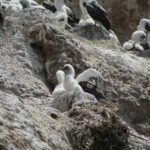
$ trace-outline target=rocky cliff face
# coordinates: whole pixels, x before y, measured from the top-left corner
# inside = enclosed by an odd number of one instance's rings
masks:
[[[45,150],[76,150],[76,148],[83,150],[98,150],[102,147],[107,150],[111,148],[114,150],[119,149],[139,149],[146,150],[150,149],[150,119],[149,121],[150,111],[149,107],[150,105],[150,59],[141,58],[129,53],[121,51],[120,46],[116,40],[109,38],[108,33],[103,27],[96,28],[94,27],[77,27],[72,30],[68,30],[62,29],[61,25],[55,21],[53,16],[48,10],[41,10],[33,9],[26,9],[10,17],[7,17],[4,22],[0,25],[0,88],[0,149],[5,150],[24,150],[28,149]],[[98,87],[107,97],[108,101],[96,100],[94,96],[83,93],[63,93],[55,99],[51,98],[51,93],[56,83],[56,79],[55,72],[62,67],[66,63],[71,63],[75,68],[77,74],[90,67],[97,69],[100,73],[100,79],[98,83]]]

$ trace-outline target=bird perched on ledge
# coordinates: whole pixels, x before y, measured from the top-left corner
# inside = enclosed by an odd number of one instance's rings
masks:
[[[146,39],[146,33],[143,31],[136,31],[132,33],[132,39],[128,41],[123,44],[123,48],[127,50],[131,50],[144,51],[144,47],[142,46],[141,42]]]
[[[82,3],[83,7],[85,7],[87,11],[87,12],[90,16],[95,22],[95,25],[98,21],[99,22],[108,30],[110,30],[112,25],[111,26],[111,22],[109,18],[108,19],[108,14],[104,8],[98,4],[96,0],[88,1],[90,0],[80,0],[80,6]]]
[[[58,70],[56,73],[56,76],[58,83],[53,92],[52,93],[52,97],[54,98],[59,94],[65,91],[63,84],[64,80],[65,74],[62,70]]]
[[[69,25],[74,26],[74,24],[78,24],[79,23],[79,19],[77,19],[70,8],[65,5],[64,6],[65,8],[67,13],[68,19],[68,24],[71,24]],[[48,9],[54,13],[58,10],[57,9],[55,5],[45,1],[41,4],[47,9]]]
[[[73,92],[78,91],[83,92],[83,90],[76,80],[75,78],[74,80],[75,72],[75,71],[72,65],[68,64],[65,64],[63,69],[65,73],[65,76],[63,84],[66,91],[75,91]]]
[[[142,18],[144,19],[141,19],[138,26],[137,27],[138,31],[139,30],[150,32],[150,20],[148,19]]]

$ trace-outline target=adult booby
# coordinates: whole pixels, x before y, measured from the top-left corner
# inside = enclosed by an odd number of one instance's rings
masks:
[[[83,2],[86,1],[90,2],[90,0],[80,0],[79,3],[80,8],[82,12],[82,14],[79,22],[79,26],[93,25],[96,23],[94,21],[88,13],[86,8],[83,6]]]
[[[63,85],[66,91],[75,91],[73,92],[78,91],[83,92],[83,90],[76,80],[74,79],[75,75],[75,71],[72,65],[68,64],[65,64],[63,69],[65,73],[65,77]]]
[[[106,99],[106,98],[102,92],[96,90],[98,89],[96,82],[97,84],[99,77],[99,72],[92,68],[86,70],[85,71],[78,75],[76,79],[77,81],[84,91],[93,95],[98,99]],[[96,83],[93,84],[93,81],[91,84],[90,80],[92,79],[95,80]]]
[[[96,0],[80,0],[80,5],[86,8],[88,14],[92,17],[95,22],[96,25],[96,22],[100,22],[107,30],[110,30],[111,28],[111,22],[109,18],[108,19],[108,14],[104,8],[98,4]]]
[[[126,41],[123,45],[123,48],[127,50],[134,50],[143,51],[144,49],[141,43],[145,38],[146,40],[146,33],[143,31],[136,31],[132,33],[132,39],[127,42]]]
[[[65,91],[63,84],[64,80],[65,74],[62,70],[58,70],[56,73],[56,77],[58,82],[58,85],[57,85],[52,93],[52,97],[54,98],[59,94],[60,94]]]
[[[65,5],[66,10],[68,17],[68,24],[69,24],[73,26],[74,24],[78,24],[79,23],[79,19],[77,19],[73,13],[70,8]],[[48,9],[54,13],[57,11],[56,7],[54,7],[56,6],[48,2],[45,1],[41,4],[47,9]]]
[[[64,69],[66,73],[66,80],[64,80],[64,87],[66,90],[67,91],[74,91],[79,90],[77,91],[82,91],[82,90],[93,95],[97,98],[106,99],[106,98],[103,94],[102,92],[97,91],[97,85],[90,82],[90,79],[95,79],[96,81],[99,77],[99,74],[95,69],[91,68],[86,70],[80,74],[78,75],[76,79],[74,79],[75,75],[75,71],[72,65],[68,64],[67,63],[64,67]],[[69,83],[68,81],[69,79]]]
[[[57,11],[54,13],[54,17],[57,21],[61,22],[62,25],[64,28],[67,23],[67,14],[66,9],[64,4],[64,0],[55,0],[54,3],[55,6]]]

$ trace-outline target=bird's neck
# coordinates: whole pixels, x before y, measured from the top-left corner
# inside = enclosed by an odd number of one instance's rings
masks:
[[[67,80],[71,80],[75,77],[71,74],[68,74],[65,76],[65,80],[69,81]]]
[[[62,9],[63,9],[64,5],[64,1],[62,0],[55,0],[54,3],[55,6],[57,10],[58,11]]]
[[[81,0],[80,0],[79,4],[82,12],[82,14],[84,17],[87,13],[88,14],[86,9],[83,5],[83,1]]]

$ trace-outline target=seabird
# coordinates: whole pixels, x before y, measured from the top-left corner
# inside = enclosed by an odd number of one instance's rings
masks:
[[[91,68],[86,70],[77,76],[76,79],[74,79],[75,75],[75,71],[72,65],[68,64],[67,63],[64,67],[64,69],[66,74],[64,82],[64,87],[66,91],[82,91],[80,92],[84,91],[93,95],[98,99],[106,99],[106,98],[102,92],[98,91],[97,90],[97,85],[92,83],[91,81],[90,83],[90,79],[94,79],[97,83],[97,79],[99,78],[99,74],[95,69]]]
[[[150,32],[150,20],[148,19],[142,18],[144,19],[141,19],[138,26],[137,27],[138,31],[139,30]]]
[[[63,69],[65,73],[65,77],[63,85],[66,91],[75,91],[73,92],[78,91],[83,92],[83,90],[76,80],[74,79],[75,75],[75,71],[72,65],[68,64],[65,64]]]
[[[59,95],[57,94],[60,94],[65,91],[63,84],[64,80],[65,74],[62,70],[58,70],[56,73],[56,77],[58,82],[58,85],[57,85],[52,93],[52,97],[55,98],[57,96]]]
[[[76,79],[77,81],[84,91],[93,95],[98,99],[106,99],[106,98],[102,92],[96,90],[98,89],[97,85],[90,82],[91,79],[95,80],[96,84],[98,82],[99,76],[99,72],[92,68],[86,70],[85,71],[78,75]]]
[[[80,0],[79,3],[82,13],[79,23],[79,26],[94,25],[96,23],[94,21],[88,13],[86,8],[83,6],[83,2],[87,0]],[[90,2],[89,0],[87,1]]]
[[[146,39],[146,33],[143,31],[136,31],[132,33],[132,37],[130,41],[129,39],[129,41],[124,43],[123,46],[124,49],[129,50],[134,50],[143,51],[144,49],[144,48],[141,43],[142,41]]]
[[[150,48],[150,19],[146,19],[145,18],[141,19],[138,26],[137,27],[138,30],[141,30],[147,32],[147,43],[145,43],[143,44],[142,42],[143,48],[144,46],[147,50],[148,49]],[[147,44],[148,44],[148,45],[147,46]]]
[[[55,6],[57,11],[54,13],[54,17],[57,21],[61,22],[61,24],[64,28],[67,23],[67,14],[66,9],[64,4],[64,0],[55,0],[54,3]]]
[[[99,74],[95,69],[91,68],[86,70],[85,71],[78,75],[76,79],[78,83],[82,82],[89,81],[89,80],[91,77],[97,79],[99,76]]]
[[[65,6],[68,17],[68,24],[72,25],[73,27],[74,24],[78,24],[79,23],[79,19],[77,19],[73,13],[70,8],[65,5],[63,6]],[[54,7],[56,6],[48,2],[45,1],[41,4],[47,9],[48,9],[54,13],[57,11],[56,7]]]
[[[99,22],[109,31],[111,28],[111,22],[109,18],[108,19],[108,14],[105,9],[101,6],[100,6],[96,0],[80,0],[80,6],[84,12],[84,9],[81,7],[85,7],[87,12],[95,22],[95,25],[98,21]]]

